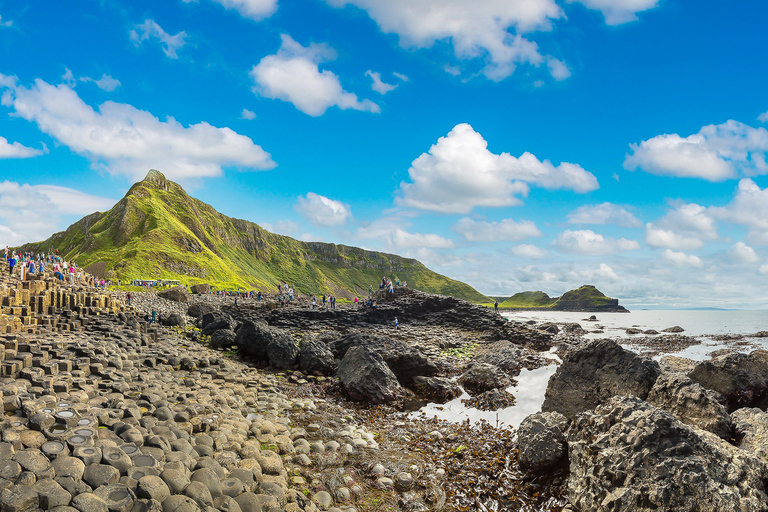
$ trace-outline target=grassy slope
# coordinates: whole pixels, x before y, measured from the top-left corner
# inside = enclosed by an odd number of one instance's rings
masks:
[[[518,293],[507,299],[498,305],[502,308],[518,308],[522,309],[535,308],[543,308],[555,310],[567,304],[572,304],[577,303],[586,308],[594,308],[610,304],[614,300],[608,297],[591,285],[586,285],[574,290],[568,291],[560,297],[550,298],[546,293],[539,291],[530,291]]]
[[[333,244],[307,243],[269,232],[252,223],[223,216],[208,205],[188,196],[179,186],[156,173],[150,173],[147,179],[134,185],[126,196],[108,212],[89,216],[43,242],[25,245],[22,250],[48,251],[57,247],[60,253],[86,267],[99,263],[103,264],[110,279],[177,279],[186,284],[208,283],[215,287],[271,290],[283,281],[292,284],[302,293],[334,293],[342,297],[367,293],[369,286],[377,287],[382,275],[408,282],[409,286],[430,292],[451,295],[476,302],[487,302],[488,298],[467,285],[431,271],[418,261],[397,256]]]

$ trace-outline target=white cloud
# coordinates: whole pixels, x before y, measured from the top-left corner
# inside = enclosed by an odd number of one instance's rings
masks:
[[[346,223],[352,216],[349,206],[342,203],[314,193],[310,192],[306,196],[298,198],[295,209],[310,222],[316,226],[338,226]]]
[[[408,82],[410,80],[409,77],[401,73],[395,72],[394,72],[391,74],[399,79],[404,82]]]
[[[768,111],[761,114],[756,119],[762,123],[768,122]]]
[[[679,203],[667,214],[655,223],[646,223],[646,242],[651,246],[682,250],[698,249],[704,245],[705,241],[715,240],[718,236],[716,223],[714,217],[706,208],[694,203]]]
[[[728,254],[732,260],[738,263],[757,263],[760,259],[753,248],[740,241],[736,243],[729,249]]]
[[[240,118],[246,120],[252,120],[256,118],[256,114],[252,111],[244,108],[241,114]]]
[[[547,57],[547,65],[551,75],[555,80],[559,81],[563,81],[571,76],[571,72],[565,63],[553,57]]]
[[[605,19],[606,24],[611,25],[617,25],[637,20],[637,13],[651,9],[657,6],[659,0],[566,0],[570,3],[579,2],[588,8],[601,11]]]
[[[212,0],[230,10],[234,10],[244,17],[257,21],[262,20],[272,15],[277,9],[278,4],[277,0]]]
[[[449,249],[454,247],[453,241],[440,236],[436,234],[429,234],[411,233],[398,228],[392,231],[388,236],[387,242],[390,247],[395,249],[408,248],[422,248],[445,249]]]
[[[0,183],[0,247],[17,245],[43,240],[60,228],[61,216],[70,214],[84,215],[99,211],[106,211],[114,205],[115,201],[107,198],[92,196],[69,188],[50,185],[31,185],[5,181]]]
[[[2,16],[0,16],[0,27],[10,27],[13,25],[13,21],[11,20],[4,21],[2,20]]]
[[[329,4],[338,7],[350,4],[365,10],[384,32],[397,34],[400,38],[400,45],[406,48],[429,48],[439,41],[450,41],[456,58],[481,61],[484,65],[483,74],[493,80],[501,80],[511,75],[518,64],[529,64],[539,66],[545,62],[545,57],[540,53],[536,43],[519,34],[531,31],[551,29],[552,20],[563,17],[563,12],[554,0],[521,1],[517,0],[486,0],[480,3],[461,0],[424,0],[417,2],[409,0],[326,0]]]
[[[163,47],[163,51],[167,57],[174,59],[178,58],[177,51],[185,45],[187,36],[186,32],[181,31],[173,36],[164,31],[154,20],[147,19],[141,24],[137,24],[129,33],[131,41],[138,47],[146,40],[155,39],[159,41]]]
[[[755,128],[733,120],[730,120],[722,124],[705,126],[696,134],[685,137],[675,134],[660,135],[630,146],[632,153],[626,156],[624,167],[628,170],[640,169],[653,174],[680,177],[700,178],[715,182],[742,176],[753,176],[768,173],[766,154],[768,150],[768,130],[762,127]]]
[[[366,72],[366,76],[369,76],[372,80],[372,89],[376,92],[383,95],[388,93],[397,88],[399,84],[392,84],[386,83],[382,81],[380,73],[369,70]]]
[[[522,203],[518,196],[527,196],[530,184],[549,189],[569,189],[583,193],[598,189],[597,179],[578,165],[564,162],[556,167],[547,160],[541,161],[528,152],[517,158],[508,153],[494,154],[487,149],[487,141],[468,124],[464,123],[455,126],[448,135],[442,137],[426,152],[413,161],[409,171],[410,183],[404,182],[400,184],[401,197],[395,199],[398,204],[409,207],[445,213],[467,213],[475,207],[494,207],[518,205]]]
[[[762,190],[752,179],[744,179],[739,182],[736,196],[726,207],[714,207],[710,209],[713,215],[725,220],[744,225],[749,228],[748,238],[751,242],[761,244],[768,244],[768,188]]]
[[[580,207],[568,214],[568,222],[572,224],[614,224],[623,227],[633,228],[642,226],[642,222],[631,213],[624,208],[609,202],[596,205],[586,205]]]
[[[458,232],[467,240],[471,241],[486,242],[507,240],[512,241],[517,241],[533,237],[538,237],[543,236],[541,232],[532,221],[522,221],[518,222],[511,219],[505,219],[498,222],[475,221],[466,217],[459,220],[453,227],[454,231]]]
[[[511,247],[510,252],[514,255],[522,258],[531,259],[538,259],[542,258],[547,255],[547,251],[538,247],[534,245],[528,244],[522,244]]]
[[[319,64],[336,58],[335,51],[327,45],[314,43],[304,48],[287,34],[283,34],[281,47],[276,54],[266,56],[251,70],[250,75],[256,85],[252,88],[255,93],[268,98],[290,102],[299,110],[309,115],[317,117],[325,113],[328,108],[336,106],[342,109],[350,109],[379,113],[381,107],[367,99],[360,101],[356,95],[343,89],[337,75],[330,71],[319,69]]]
[[[104,73],[100,79],[96,79],[85,76],[76,78],[71,70],[67,68],[64,75],[62,77],[62,82],[73,88],[75,87],[78,81],[87,83],[88,82],[94,83],[98,87],[104,91],[111,92],[121,85],[120,81]]]
[[[17,158],[29,158],[42,155],[45,151],[27,147],[17,142],[10,143],[6,138],[0,136],[0,159]]]
[[[267,223],[269,222],[260,223],[261,227],[262,227],[268,231],[275,233],[286,234],[291,234],[295,233],[299,231],[299,225],[295,222],[288,220],[282,220],[274,223]]]
[[[615,239],[607,237],[589,230],[567,230],[559,234],[553,244],[557,249],[563,252],[590,255],[605,255],[612,252],[637,250],[641,248],[637,241],[631,240],[625,238]]]
[[[108,101],[100,105],[97,111],[83,101],[71,87],[63,84],[54,86],[39,79],[29,88],[16,84],[15,78],[0,75],[0,84],[8,88],[3,97],[3,105],[13,108],[16,116],[36,123],[40,130],[48,134],[75,152],[88,158],[95,168],[104,169],[113,174],[124,174],[136,179],[142,178],[150,168],[160,169],[171,179],[197,178],[221,175],[223,167],[229,166],[246,169],[269,169],[275,166],[269,154],[249,138],[239,134],[228,128],[218,128],[204,122],[185,127],[172,118],[161,121],[150,113],[126,104]]]
[[[768,264],[762,264],[759,269],[759,273],[763,275],[768,275]]]
[[[411,224],[402,212],[400,214],[383,217],[358,228],[355,236],[356,240],[375,240],[383,243],[387,250],[395,251],[402,249],[449,249],[454,247],[453,241],[435,234],[429,234],[413,233],[406,230]],[[424,258],[424,254],[418,255],[419,251],[408,251],[420,259]],[[429,258],[433,261],[438,257],[430,251]]]
[[[597,269],[587,269],[577,272],[571,272],[570,277],[578,283],[591,282],[614,282],[622,280],[610,266],[602,262]]]
[[[696,256],[687,254],[683,252],[672,251],[671,249],[667,249],[662,252],[662,258],[665,260],[678,266],[702,268],[703,264],[702,260]]]

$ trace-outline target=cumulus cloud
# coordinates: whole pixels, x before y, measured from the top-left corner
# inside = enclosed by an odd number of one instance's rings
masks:
[[[383,81],[381,77],[380,73],[369,70],[365,74],[372,79],[372,83],[371,88],[376,92],[383,95],[388,93],[397,88],[400,84],[390,84]],[[395,74],[396,76],[399,74]]]
[[[17,142],[10,143],[6,138],[0,136],[0,159],[21,158],[29,158],[42,155],[45,151],[27,147]]]
[[[455,126],[448,135],[442,137],[426,152],[413,161],[409,170],[410,182],[401,182],[400,187],[401,196],[395,199],[398,204],[409,207],[445,213],[467,213],[475,207],[498,207],[522,204],[519,196],[526,196],[531,185],[549,189],[568,189],[583,193],[598,189],[596,177],[578,165],[564,162],[556,166],[547,160],[541,161],[528,152],[517,158],[508,153],[494,154],[487,149],[487,141],[468,124],[464,123]]]
[[[177,51],[186,44],[187,35],[183,30],[174,35],[170,35],[162,29],[158,23],[151,19],[147,19],[141,24],[137,24],[129,33],[130,38],[134,45],[138,47],[145,41],[153,39],[157,40],[162,46],[164,52],[167,57],[174,59],[178,58]]]
[[[505,219],[497,222],[477,221],[465,217],[459,220],[453,227],[454,231],[462,235],[465,239],[470,241],[485,242],[500,241],[504,240],[513,241],[517,241],[533,237],[538,237],[543,236],[541,232],[532,221],[515,221],[511,219]]]
[[[388,250],[395,251],[403,249],[411,249],[408,253],[420,259],[425,258],[424,254],[419,255],[419,250],[436,249],[449,249],[454,247],[453,241],[436,234],[430,234],[414,233],[407,230],[410,226],[410,221],[401,213],[396,215],[386,216],[369,223],[360,226],[357,230],[355,238],[359,240],[376,240]],[[430,260],[433,261],[438,257],[430,251]]]
[[[768,130],[762,127],[755,128],[733,120],[730,120],[722,124],[705,126],[698,133],[685,137],[675,134],[663,134],[630,146],[632,152],[625,157],[624,167],[628,170],[642,170],[653,174],[680,177],[700,178],[714,182],[740,177],[753,176],[768,173],[766,154],[768,150]]]
[[[395,249],[408,248],[422,248],[445,249],[449,249],[454,247],[453,241],[440,236],[436,234],[427,234],[413,233],[397,228],[387,235],[387,242],[390,247]]]
[[[514,246],[509,250],[512,254],[518,257],[528,259],[540,259],[547,255],[547,251],[537,246],[530,244],[522,244]]]
[[[336,52],[328,45],[313,43],[305,47],[296,42],[288,34],[283,34],[281,47],[276,54],[266,56],[251,70],[250,75],[255,84],[253,88],[254,93],[269,98],[290,102],[299,110],[309,115],[316,117],[325,113],[327,109],[333,107],[378,113],[381,107],[367,99],[360,101],[355,94],[344,90],[337,75],[328,70],[320,70],[319,64],[336,58]]]
[[[716,240],[718,236],[716,221],[712,214],[705,207],[692,203],[679,203],[668,213],[655,223],[646,223],[646,241],[650,246],[681,250],[689,250],[701,248],[706,241]]]
[[[567,230],[559,234],[553,244],[557,249],[563,252],[588,255],[604,255],[612,252],[638,250],[641,247],[637,241],[631,240],[625,238],[615,239],[601,235],[590,230]]]
[[[571,72],[565,63],[553,57],[547,57],[547,66],[549,70],[551,75],[555,80],[559,81],[563,81],[571,76]]]
[[[352,216],[349,206],[342,203],[342,202],[330,199],[324,196],[310,192],[305,196],[299,197],[294,208],[311,223],[316,226],[322,226],[327,227],[345,224]]]
[[[461,0],[430,0],[415,2],[408,0],[325,0],[331,5],[338,7],[353,5],[365,10],[384,32],[397,34],[404,48],[429,48],[439,41],[449,41],[457,58],[484,62],[483,74],[493,80],[501,80],[511,75],[519,64],[528,64],[538,66],[545,63],[546,57],[540,53],[537,44],[521,35],[526,32],[551,29],[552,20],[563,17],[563,12],[554,0],[525,1],[491,0],[472,3]],[[562,74],[562,69],[557,68],[553,72]]]
[[[0,17],[0,27],[9,27],[13,26],[13,22],[14,21],[10,20],[3,21],[1,14]]]
[[[262,20],[272,15],[277,9],[278,4],[277,0],[212,0],[229,10],[233,10],[237,12],[242,16],[257,21]],[[191,0],[183,0],[187,2]]]
[[[223,166],[247,169],[272,169],[275,165],[269,154],[247,137],[239,134],[228,128],[218,128],[204,122],[185,127],[172,118],[161,121],[150,113],[127,104],[108,101],[102,104],[95,110],[83,101],[72,88],[64,84],[52,85],[38,78],[30,88],[18,85],[14,77],[0,76],[0,85],[8,88],[3,95],[3,105],[13,108],[16,116],[36,123],[40,130],[46,133],[75,152],[88,158],[94,167],[116,174],[124,174],[136,179],[142,178],[150,168],[160,169],[171,179],[197,178],[221,175]]]
[[[760,259],[759,257],[753,248],[740,241],[736,243],[729,249],[728,254],[732,260],[738,263],[757,263]]]
[[[761,244],[768,244],[768,188],[762,190],[752,179],[744,179],[739,182],[736,195],[732,201],[724,207],[714,207],[710,209],[713,215],[721,219],[747,226],[749,230],[748,238],[751,242]]]
[[[84,215],[99,211],[106,211],[114,205],[115,201],[111,199],[90,195],[64,187],[49,185],[31,185],[5,181],[0,183],[0,247],[18,245],[45,239],[58,230],[62,215]]]
[[[288,220],[282,220],[274,223],[269,223],[265,222],[259,224],[266,230],[274,233],[287,234],[291,234],[295,233],[299,231],[299,225],[295,222]]]
[[[597,205],[586,205],[580,207],[568,214],[568,222],[572,224],[599,224],[603,225],[612,224],[629,228],[642,227],[642,222],[626,209],[622,207],[608,202]]]
[[[702,268],[703,264],[701,259],[694,255],[687,254],[683,252],[673,251],[671,249],[667,249],[662,252],[662,258],[666,261],[678,266]]]
[[[768,111],[759,115],[757,119],[759,121],[762,123],[768,122]]]
[[[652,9],[656,7],[659,0],[566,0],[570,3],[578,2],[590,9],[601,11],[605,19],[606,24],[611,25],[618,25],[637,20],[637,13]]]
[[[612,267],[602,262],[597,269],[586,269],[579,271],[574,271],[570,272],[568,277],[573,281],[577,283],[592,282],[615,282],[621,279],[618,274],[614,271]]]
[[[252,111],[244,108],[241,114],[241,119],[248,120],[252,120],[256,118],[256,114]]]

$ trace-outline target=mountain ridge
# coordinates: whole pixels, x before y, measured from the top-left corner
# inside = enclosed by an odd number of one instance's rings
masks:
[[[415,259],[350,246],[320,242],[304,242],[270,232],[252,222],[223,215],[211,206],[188,195],[180,185],[167,179],[162,173],[152,169],[145,179],[134,184],[120,201],[107,211],[90,214],[41,242],[26,244],[18,249],[26,251],[47,252],[58,249],[60,254],[100,273],[107,279],[129,281],[135,279],[177,279],[186,284],[207,283],[220,288],[260,289],[267,291],[282,283],[293,284],[303,293],[331,293],[348,298],[367,293],[369,285],[377,288],[382,276],[408,281],[409,285],[428,292],[454,296],[475,302],[488,302],[488,298],[470,286],[434,272]]]

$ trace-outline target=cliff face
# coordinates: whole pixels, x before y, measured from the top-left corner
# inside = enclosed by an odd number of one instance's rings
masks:
[[[450,295],[476,302],[485,302],[490,300],[468,285],[435,273],[416,260],[389,254],[340,245],[316,242],[307,243],[270,232],[253,223],[221,214],[209,205],[189,196],[181,186],[167,179],[159,172],[152,169],[144,180],[133,185],[126,195],[108,212],[89,215],[45,241],[24,246],[23,250],[47,251],[57,249],[69,259],[76,259],[79,265],[103,269],[104,277],[126,281],[134,279],[177,279],[187,284],[205,283],[230,289],[274,289],[278,284],[286,282],[294,285],[303,293],[332,293],[346,298],[366,293],[370,285],[376,288],[383,275],[404,280],[411,286],[428,292]]]

